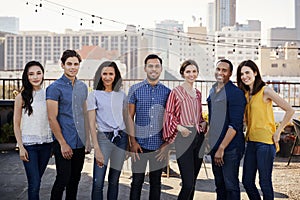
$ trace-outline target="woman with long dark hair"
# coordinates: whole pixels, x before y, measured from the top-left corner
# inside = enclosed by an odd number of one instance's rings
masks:
[[[53,140],[48,121],[45,94],[45,90],[41,88],[44,78],[44,68],[38,61],[30,61],[25,66],[22,76],[22,91],[16,96],[14,106],[14,131],[19,150],[20,159],[23,161],[28,181],[28,200],[34,200],[39,199],[39,193],[42,176],[45,170],[51,155],[52,142]]]
[[[94,146],[94,163],[93,178],[92,199],[103,200],[103,195],[104,181],[108,164],[110,161],[108,180],[107,199],[113,200],[117,200],[119,187],[119,179],[125,156],[125,152],[128,141],[128,137],[125,131],[125,123],[128,116],[126,96],[124,92],[120,89],[122,85],[122,81],[121,74],[115,62],[109,61],[105,61],[100,65],[95,74],[94,79],[94,91],[91,92],[88,97],[88,111],[89,121],[92,139]]]
[[[274,199],[274,193],[272,185],[272,174],[273,164],[280,137],[280,134],[286,125],[291,119],[294,113],[294,109],[270,87],[266,86],[266,84],[262,79],[257,65],[251,60],[246,60],[241,62],[237,70],[237,81],[238,87],[244,91],[247,102],[245,113],[245,118],[247,127],[246,138],[247,145],[244,160],[242,181],[249,199],[261,199],[259,192],[255,184],[257,170],[259,174],[259,182],[263,195],[263,200],[270,200]],[[273,103],[276,104],[286,112],[279,126],[276,129],[273,110]]]

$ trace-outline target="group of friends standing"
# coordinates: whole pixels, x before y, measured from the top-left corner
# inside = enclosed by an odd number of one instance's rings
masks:
[[[137,200],[141,198],[146,169],[149,163],[149,199],[156,200],[161,198],[161,177],[169,149],[175,147],[178,166],[182,182],[178,200],[193,200],[196,182],[203,160],[204,140],[208,139],[206,151],[211,156],[217,199],[233,200],[241,198],[238,178],[240,162],[244,155],[244,161],[242,181],[249,199],[262,199],[255,184],[256,174],[258,170],[263,199],[274,199],[274,192],[272,186],[272,169],[280,134],[284,127],[292,118],[294,111],[289,104],[265,84],[255,63],[250,60],[243,61],[237,68],[237,86],[230,80],[233,70],[233,64],[224,58],[216,63],[215,72],[216,83],[212,87],[207,100],[209,117],[208,124],[202,116],[202,93],[194,86],[199,74],[198,64],[192,60],[185,60],[178,71],[184,80],[182,84],[170,89],[160,82],[160,75],[163,69],[161,58],[155,54],[148,55],[144,61],[145,80],[129,87],[128,96],[122,89],[122,78],[116,62],[104,61],[95,72],[93,91],[89,93],[86,85],[76,77],[80,67],[81,57],[75,50],[65,50],[61,58],[61,66],[64,71],[63,75],[44,90],[42,86],[44,75],[44,68],[38,61],[31,61],[26,64],[22,77],[22,90],[15,98],[14,119],[14,129],[19,149],[20,157],[24,164],[28,182],[28,200],[39,199],[39,191],[42,177],[52,153],[55,157],[56,177],[51,192],[51,200],[61,200],[65,191],[65,199],[76,199],[81,173],[84,163],[85,154],[91,151],[91,140],[94,148],[94,167],[91,199],[118,199],[119,179],[126,155],[130,152],[132,164],[132,180],[130,190],[130,200]],[[285,116],[276,129],[272,104],[275,103],[285,111]],[[107,196],[104,197],[103,191],[107,168],[109,166]],[[246,134],[243,133],[246,126]]]

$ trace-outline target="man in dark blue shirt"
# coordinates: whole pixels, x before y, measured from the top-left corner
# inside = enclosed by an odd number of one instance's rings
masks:
[[[243,131],[243,119],[246,100],[243,92],[229,80],[232,74],[233,66],[229,60],[223,59],[219,61],[218,60],[215,72],[215,77],[217,81],[211,89],[208,99],[209,122],[208,139],[211,150],[210,153],[212,161],[212,168],[215,179],[216,191],[218,200],[222,199],[239,200],[240,196],[239,180],[238,178],[240,161],[243,155],[245,147],[245,141]]]
[[[84,162],[85,154],[85,149],[90,152],[90,143],[86,118],[86,101],[88,93],[87,86],[76,78],[80,66],[81,58],[77,52],[73,50],[65,50],[61,58],[61,65],[64,70],[64,73],[61,78],[52,83],[46,90],[47,107],[50,126],[55,138],[53,145],[53,150],[55,159],[57,175],[51,193],[51,200],[57,200],[62,199],[64,190],[66,189],[66,199],[76,199],[78,187]]]

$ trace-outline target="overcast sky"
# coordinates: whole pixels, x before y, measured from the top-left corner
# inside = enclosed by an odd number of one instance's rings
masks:
[[[193,15],[198,19],[202,18],[203,25],[206,26],[207,6],[208,2],[212,2],[214,0],[120,0],[35,0],[6,0],[1,2],[0,11],[0,16],[12,16],[19,17],[20,21],[20,30],[47,30],[57,32],[64,32],[65,28],[70,28],[76,30],[87,28],[91,28],[95,30],[106,30],[125,29],[125,25],[110,22],[103,20],[100,26],[100,22],[97,18],[94,24],[91,23],[92,18],[78,12],[65,8],[63,11],[62,7],[55,5],[55,3],[86,13],[95,15],[127,24],[140,25],[141,27],[148,28],[154,27],[154,23],[167,19],[176,20],[184,24],[184,27],[191,26],[199,24],[199,21],[193,22]],[[260,20],[262,23],[262,35],[264,35],[267,29],[273,27],[294,27],[294,0],[237,0],[237,22],[246,24],[246,20]],[[34,5],[41,3],[43,5],[41,8]],[[84,25],[80,26],[81,22],[80,17]]]

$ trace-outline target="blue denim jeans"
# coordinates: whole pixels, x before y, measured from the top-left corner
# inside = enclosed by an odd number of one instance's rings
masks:
[[[135,163],[132,159],[132,179],[130,191],[130,200],[137,200],[141,199],[141,194],[143,183],[144,183],[145,173],[148,161],[149,161],[149,179],[150,187],[149,196],[149,200],[155,200],[160,199],[161,191],[161,178],[162,170],[166,163],[164,162],[157,161],[157,158],[154,157],[159,153],[154,150],[150,150],[142,148],[143,152],[139,154],[140,160],[137,159]]]
[[[259,176],[259,182],[263,195],[264,200],[274,200],[274,195],[272,183],[272,176],[273,164],[276,152],[275,145],[273,144],[268,144],[257,142],[247,142],[246,152],[245,154],[243,170],[243,177],[242,181],[247,194],[250,200],[257,200],[261,199],[260,195],[257,188],[255,184],[256,174],[258,170]]]
[[[214,161],[214,158],[216,151],[212,151],[211,155],[212,165],[212,169],[215,179],[215,183],[217,196],[217,200],[239,200],[241,199],[240,195],[239,178],[238,180],[240,162],[243,155],[244,151],[236,148],[228,151],[225,151],[224,154],[223,158],[224,164],[221,166],[217,166]]]
[[[176,156],[179,169],[181,176],[182,182],[182,186],[177,200],[193,200],[194,196],[195,188],[196,181],[202,164],[203,158],[199,158],[199,152],[204,139],[204,134],[202,133],[198,134],[196,128],[192,127],[186,127],[193,132],[187,137],[183,137],[179,132],[175,141]]]
[[[29,145],[25,146],[24,144],[24,148],[27,150],[29,158],[29,162],[27,162],[23,161],[27,177],[28,183],[28,200],[38,200],[39,198],[39,194],[41,179],[46,168],[51,155],[52,145],[52,143],[45,143],[43,144]]]
[[[128,141],[128,137],[126,133],[122,131],[120,134],[121,136],[117,142],[113,143],[108,139],[108,134],[112,133],[103,132],[99,132],[97,136],[99,145],[102,153],[104,157],[104,165],[101,169],[97,164],[94,158],[93,182],[92,193],[92,200],[103,200],[103,190],[106,173],[108,162],[110,162],[110,165],[108,178],[108,182],[107,199],[112,200],[118,200],[119,183],[119,179],[124,161],[125,157],[125,152],[127,145]]]

